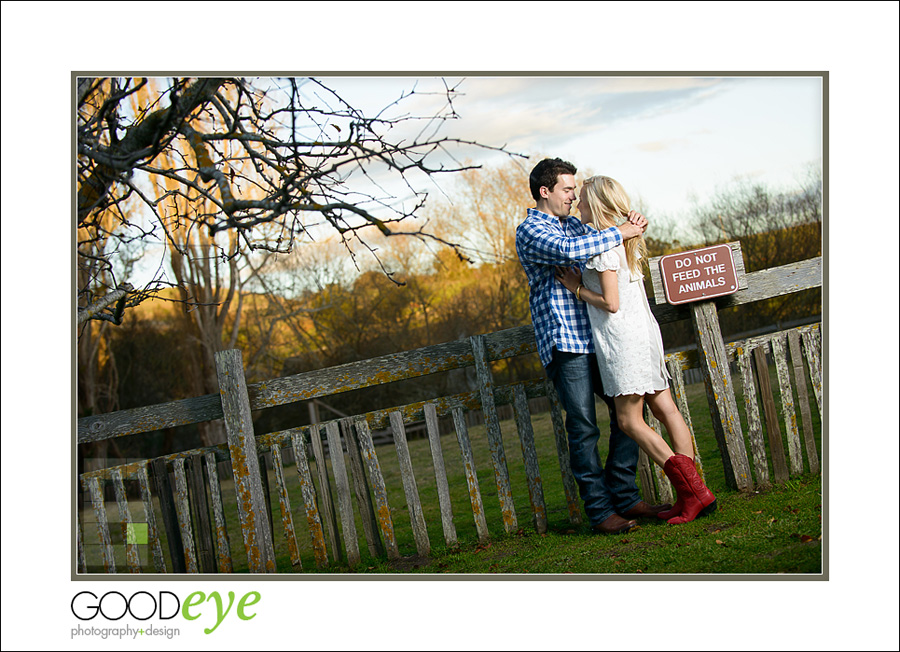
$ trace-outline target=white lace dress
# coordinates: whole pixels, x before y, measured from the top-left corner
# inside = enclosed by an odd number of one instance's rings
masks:
[[[665,366],[663,344],[658,324],[650,309],[641,275],[633,277],[627,266],[625,248],[621,245],[588,261],[582,279],[585,287],[601,295],[600,271],[615,270],[618,278],[619,308],[615,314],[587,304],[592,330],[594,343],[605,394],[609,396],[637,394],[652,394],[667,388],[670,376]]]

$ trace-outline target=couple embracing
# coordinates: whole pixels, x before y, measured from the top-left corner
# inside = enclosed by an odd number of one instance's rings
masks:
[[[630,208],[629,198],[619,183],[609,177],[595,176],[584,181],[577,202],[581,221],[569,215],[576,200],[575,166],[558,158],[541,160],[530,174],[530,191],[536,203],[516,232],[516,250],[529,282],[531,315],[540,359],[559,396],[565,412],[571,468],[593,530],[599,533],[618,534],[636,527],[638,518],[664,519],[672,524],[684,523],[715,510],[716,500],[695,470],[691,435],[669,391],[661,335],[644,292],[641,269],[647,254],[643,236],[648,220]],[[677,491],[676,505],[651,505],[642,501],[635,480],[640,448],[661,467]],[[601,462],[597,446],[600,435],[596,422],[595,393],[608,404],[611,426],[609,450],[605,465]],[[644,402],[667,429],[672,447],[643,420]]]

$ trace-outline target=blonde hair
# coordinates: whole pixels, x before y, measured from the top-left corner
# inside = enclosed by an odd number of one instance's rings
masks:
[[[593,224],[597,231],[620,225],[626,221],[630,209],[630,199],[621,184],[612,178],[597,175],[586,179],[583,184],[585,191],[585,198],[590,209]],[[626,258],[629,269],[633,275],[639,275],[647,255],[647,247],[643,236],[638,236],[625,241]]]

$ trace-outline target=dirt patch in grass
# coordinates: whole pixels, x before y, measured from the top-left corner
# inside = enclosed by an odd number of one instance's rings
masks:
[[[432,558],[427,556],[412,555],[393,560],[388,561],[388,564],[392,570],[399,572],[412,572],[430,568],[433,562]]]
[[[808,547],[815,547],[821,545],[821,541],[817,539],[809,539],[799,540],[799,534],[798,537],[798,542],[788,546],[783,546],[779,548],[763,554],[758,554],[756,558],[773,559],[800,549]]]

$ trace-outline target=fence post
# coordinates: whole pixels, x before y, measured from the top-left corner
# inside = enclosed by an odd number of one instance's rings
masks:
[[[215,353],[215,357],[218,380],[234,480],[238,511],[250,571],[255,573],[276,572],[275,555],[269,527],[268,516],[260,470],[255,436],[252,423],[249,398],[243,370],[241,350],[232,349]]]
[[[727,486],[744,491],[751,489],[753,484],[745,447],[729,364],[718,318],[716,304],[712,301],[703,301],[691,305],[692,323],[698,347],[698,352],[712,418],[712,423],[722,458]]]
[[[748,490],[754,487],[746,450],[727,356],[718,318],[716,303],[710,298],[703,299],[699,296],[685,297],[675,301],[666,298],[666,281],[663,277],[662,262],[666,257],[650,258],[650,270],[655,300],[658,305],[664,302],[684,304],[690,302],[691,319],[698,350],[701,371],[706,389],[713,427],[722,459],[727,486],[741,490]],[[733,262],[734,280],[738,290],[748,290],[740,242],[728,242]]]

